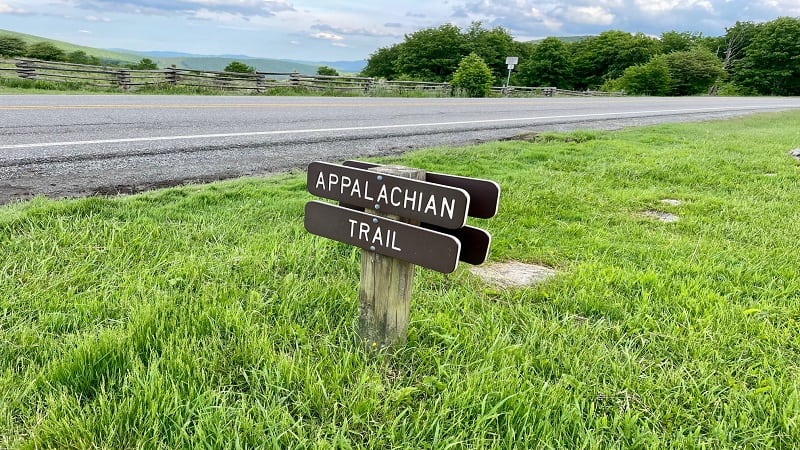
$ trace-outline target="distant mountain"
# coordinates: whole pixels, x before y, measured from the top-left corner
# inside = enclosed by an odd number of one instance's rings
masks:
[[[341,72],[352,73],[360,73],[367,65],[367,60],[357,60],[355,61],[343,61],[321,62],[318,64],[330,66],[336,69]]]
[[[340,73],[357,74],[361,72],[367,65],[367,60],[343,61],[325,61],[317,62],[298,60],[286,60],[300,64],[305,64],[319,66],[326,66],[334,68]]]
[[[167,51],[136,51],[127,49],[117,48],[112,48],[108,50],[139,55],[146,57],[153,58],[159,58],[163,57],[167,58],[172,57],[185,57],[200,56],[187,53]]]

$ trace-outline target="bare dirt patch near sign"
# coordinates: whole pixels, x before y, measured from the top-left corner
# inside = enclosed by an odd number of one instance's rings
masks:
[[[547,281],[555,277],[557,273],[554,269],[548,267],[537,265],[511,261],[491,264],[484,266],[475,266],[470,269],[471,272],[488,283],[507,288],[531,286]]]
[[[666,223],[674,223],[679,221],[680,217],[674,214],[666,212],[655,210],[647,210],[642,213],[643,217],[654,219]]]

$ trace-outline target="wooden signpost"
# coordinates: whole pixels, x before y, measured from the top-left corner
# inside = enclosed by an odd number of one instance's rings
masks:
[[[357,161],[346,161],[344,166],[317,161],[309,164],[307,178],[308,192],[327,199],[339,201],[340,206],[318,201],[306,203],[304,225],[310,233],[362,248],[361,270],[359,333],[362,340],[370,347],[384,347],[404,342],[406,338],[415,265],[446,273],[454,272],[459,261],[480,265],[487,259],[492,237],[486,231],[466,225],[466,216],[489,218],[496,215],[501,187],[492,181],[426,172],[422,170],[396,166],[385,166]]]

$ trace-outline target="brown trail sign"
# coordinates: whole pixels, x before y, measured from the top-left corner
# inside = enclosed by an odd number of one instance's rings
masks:
[[[497,213],[500,189],[496,182],[443,174],[427,173],[421,170],[395,166],[384,166],[356,161],[346,161],[345,166],[313,161],[308,168],[307,182],[309,192],[328,199],[340,201],[341,206],[315,201],[306,204],[304,226],[311,233],[362,248],[359,331],[361,338],[371,347],[394,345],[406,341],[414,267],[418,265],[445,273],[453,272],[459,260],[472,264],[481,264],[487,259],[492,237],[485,230],[465,225],[467,215],[488,219]]]
[[[470,203],[468,214],[471,217],[488,219],[496,215],[499,206],[500,186],[495,182],[490,180],[471,178],[431,172],[426,172],[426,181],[431,183],[453,187],[462,189],[466,191],[470,197]],[[343,162],[344,166],[366,169],[381,167],[379,164],[353,160],[348,160]]]
[[[465,224],[470,201],[470,195],[462,189],[366,170],[321,162],[311,162],[308,167],[307,183],[309,192],[320,197],[339,201],[348,205],[371,209],[388,214],[394,214],[410,219],[452,229],[462,228]]]
[[[457,238],[446,234],[397,221],[318,201],[309,201],[305,207],[305,227],[310,233],[338,241],[444,273],[451,273],[456,269],[461,248],[461,244]]]

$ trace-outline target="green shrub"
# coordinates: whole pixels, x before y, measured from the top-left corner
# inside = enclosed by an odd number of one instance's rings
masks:
[[[485,97],[489,94],[494,78],[491,70],[479,55],[474,52],[462,59],[453,77],[452,84],[455,88],[463,90],[468,97]]]

